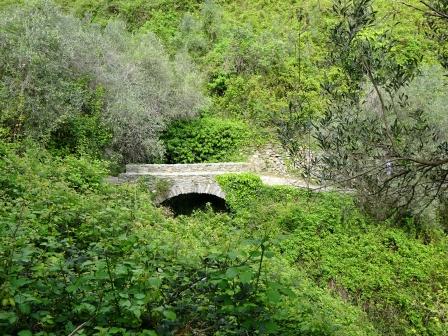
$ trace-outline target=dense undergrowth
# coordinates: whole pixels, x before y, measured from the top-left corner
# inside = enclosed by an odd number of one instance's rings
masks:
[[[224,175],[219,180],[227,192],[231,213],[198,212],[190,217],[169,218],[152,205],[150,195],[143,184],[116,186],[105,183],[106,168],[102,162],[68,156],[61,160],[37,148],[1,144],[1,237],[0,253],[1,297],[0,328],[6,334],[32,335],[67,334],[78,328],[79,334],[146,334],[150,335],[191,334],[239,335],[245,334],[308,335],[445,335],[447,328],[447,239],[443,234],[433,231],[431,235],[390,226],[386,223],[376,223],[364,217],[357,209],[350,197],[333,194],[313,194],[288,188],[268,188],[254,175]]]
[[[283,236],[283,240],[277,251],[291,265],[300,269],[320,287],[325,289],[348,304],[351,304],[365,311],[379,334],[394,335],[446,334],[447,295],[446,286],[448,279],[446,256],[448,252],[446,235],[440,231],[430,230],[420,231],[419,226],[409,222],[407,228],[395,227],[386,222],[378,223],[364,216],[350,197],[329,193],[316,194],[284,187],[274,188],[264,187],[256,176],[238,177],[219,177],[230,192],[229,201],[240,218],[256,227],[263,228],[265,224],[269,229]]]
[[[172,52],[182,49],[188,50],[205,75],[207,92],[211,99],[210,110],[216,115],[244,118],[258,125],[269,126],[282,119],[290,101],[306,101],[307,114],[319,115],[326,104],[321,95],[321,86],[327,78],[338,78],[338,69],[331,66],[325,60],[328,50],[328,31],[336,19],[331,11],[333,2],[329,0],[319,1],[269,1],[263,0],[251,1],[175,1],[167,0],[155,2],[119,0],[71,1],[57,0],[64,9],[79,16],[87,15],[90,20],[105,25],[110,18],[119,18],[127,22],[129,29],[137,33],[151,31],[160,36]],[[395,58],[403,64],[416,55],[425,55],[425,61],[434,63],[436,46],[426,35],[422,13],[400,2],[378,0],[373,3],[378,14],[378,26],[371,32],[379,34],[389,29],[393,37],[400,41],[401,47],[393,51]],[[405,4],[416,5],[419,1],[409,0]]]

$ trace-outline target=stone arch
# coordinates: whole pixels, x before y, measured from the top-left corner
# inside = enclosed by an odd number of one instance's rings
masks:
[[[190,184],[187,183],[183,184],[174,184],[164,196],[158,198],[156,203],[160,204],[168,200],[177,196],[191,194],[206,194],[215,196],[224,200],[226,196],[224,192],[221,188],[217,183],[198,183],[200,184],[192,183]]]

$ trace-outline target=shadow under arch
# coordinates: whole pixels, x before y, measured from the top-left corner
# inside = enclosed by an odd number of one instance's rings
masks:
[[[193,193],[189,193],[179,194],[175,196],[169,198],[160,203],[160,205],[167,207],[171,209],[175,216],[182,215],[190,215],[196,210],[205,210],[208,203],[215,212],[229,212],[228,206],[224,198],[212,194],[191,192]]]

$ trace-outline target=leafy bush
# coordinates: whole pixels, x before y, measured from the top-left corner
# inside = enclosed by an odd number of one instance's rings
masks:
[[[308,192],[285,187],[270,188],[262,185],[256,176],[244,174],[229,174],[217,178],[227,194],[228,201],[241,225],[283,237],[277,251],[288,260],[287,264],[304,272],[314,284],[344,301],[363,310],[379,335],[445,335],[447,327],[446,312],[448,293],[445,288],[448,284],[448,239],[441,231],[407,232],[400,228],[391,227],[390,223],[378,223],[364,216],[356,206],[351,197],[328,193],[309,194]]]
[[[243,173],[238,175],[232,174],[226,174],[218,176],[217,179],[218,183],[222,186],[227,194],[226,202],[227,202],[232,210],[237,212],[248,208],[253,201],[263,188],[263,184],[261,180],[257,175],[250,173]]]
[[[63,8],[72,11],[81,17],[85,16],[105,27],[111,19],[120,19],[126,22],[130,30],[134,31],[140,29],[147,31],[152,31],[165,40],[172,38],[175,32],[184,11],[194,10],[199,7],[197,1],[188,0],[181,3],[174,0],[166,0],[155,2],[150,2],[143,0],[77,0],[73,1],[69,0],[54,0]]]
[[[0,245],[0,328],[6,334],[30,335],[67,334],[75,331],[94,335],[115,334],[133,334],[160,335],[205,332],[218,335],[251,334],[272,334],[293,335],[300,329],[304,335],[333,335],[336,329],[336,307],[314,308],[312,295],[317,295],[331,306],[329,297],[325,297],[308,283],[306,292],[300,292],[301,287],[295,288],[284,271],[284,266],[276,260],[274,252],[278,243],[264,232],[247,232],[238,228],[228,215],[208,212],[168,220],[152,206],[148,192],[139,185],[110,186],[104,183],[105,171],[104,163],[70,156],[59,160],[37,147],[22,148],[1,143],[0,148],[0,233],[2,237]],[[347,311],[342,319],[356,319],[356,314]]]
[[[93,92],[87,89],[83,90],[89,104],[88,110],[83,110],[80,114],[70,115],[63,115],[56,122],[46,141],[46,147],[54,153],[60,156],[75,154],[87,154],[96,157],[102,157],[113,136],[111,130],[102,118],[103,99],[104,93],[100,87]]]
[[[226,175],[219,178],[233,210],[233,215],[198,212],[189,217],[166,218],[152,204],[145,184],[112,186],[103,183],[106,172],[104,163],[84,157],[55,158],[39,148],[28,145],[28,149],[1,143],[0,148],[0,232],[2,239],[0,246],[0,325],[4,333],[68,334],[78,327],[86,334],[140,334],[207,333],[219,335],[245,334],[320,335],[442,335],[447,326],[444,317],[447,300],[447,240],[435,232],[426,244],[401,230],[372,222],[362,216],[348,197],[320,194],[310,196],[307,192],[286,188],[267,188],[254,174]]]
[[[203,100],[199,90],[200,80],[188,58],[180,54],[170,61],[159,40],[151,33],[133,36],[127,32],[123,24],[111,21],[103,31],[94,25],[85,24],[74,18],[60,13],[57,7],[46,1],[39,1],[31,5],[2,11],[0,18],[0,28],[4,33],[0,39],[0,74],[0,102],[2,133],[7,132],[11,139],[29,135],[45,143],[51,135],[56,138],[62,126],[74,126],[68,133],[59,134],[61,138],[54,141],[63,143],[81,141],[87,135],[77,133],[93,132],[85,130],[91,122],[104,129],[96,136],[101,148],[105,145],[104,131],[112,131],[112,136],[107,147],[108,151],[118,152],[127,163],[150,160],[162,156],[163,149],[158,138],[166,123],[174,119],[195,115]],[[94,121],[96,117],[85,117],[99,114],[100,120]],[[69,148],[80,144],[67,144]],[[80,127],[81,120],[87,124]],[[63,139],[72,136],[73,140]]]
[[[250,132],[248,126],[243,122],[236,120],[222,119],[210,117],[204,117],[191,121],[185,121],[175,122],[167,131],[163,137],[166,147],[166,159],[168,163],[189,163],[212,162],[220,162],[242,160],[244,148],[249,142]]]
[[[229,330],[244,328],[248,330],[262,327],[262,321],[270,319],[263,302],[264,280],[260,278],[260,268],[252,268],[252,264],[262,265],[255,255],[249,254],[250,249],[233,252],[231,259],[220,252],[193,257],[176,257],[179,246],[177,239],[164,241],[171,229],[153,229],[162,216],[150,205],[149,195],[136,187],[111,187],[103,183],[104,167],[98,163],[91,164],[86,160],[69,157],[51,162],[51,157],[44,152],[38,153],[38,149],[27,150],[23,156],[17,155],[14,150],[2,145],[0,166],[2,187],[0,195],[3,206],[0,211],[2,242],[0,246],[1,264],[1,299],[0,324],[3,332],[15,334],[20,331],[69,333],[85,322],[85,328],[100,334],[102,330],[133,330],[155,329],[162,334],[166,334],[187,324],[193,317],[215,329]],[[161,234],[165,239],[155,238]]]

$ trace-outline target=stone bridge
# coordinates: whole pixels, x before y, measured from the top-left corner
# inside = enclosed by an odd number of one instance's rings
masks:
[[[200,164],[128,164],[126,167],[126,173],[121,174],[118,179],[119,182],[135,181],[141,177],[149,176],[168,181],[170,186],[168,192],[155,200],[159,204],[167,200],[181,195],[196,194],[204,194],[216,196],[221,199],[225,199],[225,194],[219,185],[216,180],[216,176],[229,173],[257,172],[250,163],[202,163]],[[302,181],[290,178],[260,175],[262,181],[268,185],[289,185],[299,187],[306,187],[306,184]]]
[[[128,164],[126,167],[126,173],[120,175],[120,180],[131,181],[136,180],[141,177],[149,176],[164,180],[169,183],[169,189],[166,194],[156,199],[157,203],[161,203],[166,200],[180,195],[193,194],[209,194],[225,200],[225,194],[219,185],[216,180],[216,176],[228,173],[241,173],[251,171],[249,164],[243,163],[205,163],[203,164]]]

